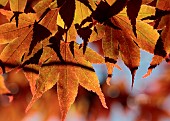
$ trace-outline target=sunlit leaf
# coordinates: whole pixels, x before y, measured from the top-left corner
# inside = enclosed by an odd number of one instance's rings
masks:
[[[42,89],[41,85],[53,85],[57,82],[59,103],[62,115],[62,119],[63,121],[66,116],[66,114],[73,103],[77,94],[78,86],[79,84],[85,88],[94,91],[98,95],[104,107],[107,107],[105,103],[104,97],[102,92],[101,91],[98,79],[90,62],[95,63],[103,63],[104,59],[96,53],[89,48],[88,47],[84,56],[82,51],[77,44],[74,44],[74,51],[75,55],[73,56],[68,43],[61,42],[60,49],[60,56],[62,57],[63,61],[59,58],[57,53],[51,49],[49,47],[45,48],[44,53],[42,56],[41,60],[47,60],[42,66],[40,69],[40,80],[45,80],[38,83],[36,92],[41,92],[40,94],[36,93],[29,105],[28,109],[31,107],[32,103],[36,101],[42,94],[50,88],[43,87]],[[51,80],[51,76],[53,76],[52,83]],[[53,55],[50,57],[46,55],[48,55]],[[57,75],[57,74],[59,74],[59,79]],[[56,43],[51,43],[54,44],[58,44]],[[73,89],[74,86],[74,91]]]

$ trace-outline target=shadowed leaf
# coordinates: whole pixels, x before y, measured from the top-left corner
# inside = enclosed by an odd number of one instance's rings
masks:
[[[36,23],[39,23],[47,14],[47,13],[52,9],[49,8],[45,9],[45,10],[41,16],[40,17],[39,21]]]
[[[101,1],[97,6],[96,10],[92,13],[92,17],[96,20],[102,23],[108,19],[111,18],[106,14],[108,14],[110,7],[110,6],[107,2]]]
[[[49,45],[48,46],[54,50],[56,54],[59,58],[61,62],[64,62],[63,58],[60,52],[60,43],[63,39],[63,37],[62,37],[64,33],[64,29],[62,29],[59,25],[58,27],[58,32],[54,35],[56,36],[51,37],[49,41],[51,44]]]
[[[82,27],[81,29],[81,25],[80,27],[77,23],[75,26],[77,30],[78,35],[83,39],[84,42],[83,45],[84,43],[83,48],[83,53],[85,53],[86,49],[90,36],[92,32],[91,27],[90,25],[86,27]]]
[[[4,74],[5,72],[6,74],[5,67],[4,63],[0,60],[0,66],[2,71],[0,71]]]
[[[169,34],[168,34],[170,30],[168,26],[170,25],[170,20],[169,22],[170,15],[167,15],[162,17],[160,22],[159,23],[158,28],[163,28],[163,30],[161,30],[160,36],[155,47],[154,54],[154,56],[151,63],[150,62],[150,67],[148,68],[148,72],[142,77],[146,77],[149,76],[154,68],[161,63],[164,59],[168,62],[168,58],[169,58],[168,56],[170,52],[170,48],[169,44],[170,46],[169,38],[170,38]]]
[[[167,55],[167,54],[164,48],[164,44],[161,36],[160,36],[155,46],[154,53],[154,55],[158,55],[164,57]]]
[[[12,12],[15,14],[11,17],[10,22],[13,20],[14,17],[16,22],[16,27],[18,27],[19,21],[19,14],[23,13],[21,12]]]
[[[110,6],[107,2],[101,1],[100,2],[97,6],[96,10],[92,13],[92,17],[99,22],[102,23],[104,22],[113,16],[117,14],[126,6],[127,0],[116,0],[116,2],[115,2]]]
[[[133,41],[132,39],[125,35],[123,38],[119,39],[120,54],[122,58],[122,59],[127,67],[130,69],[132,76],[132,88],[133,86],[135,73],[139,65],[140,61],[140,51],[138,47]],[[124,33],[122,32],[118,33],[120,32],[116,33],[121,35]],[[125,48],[127,49],[124,49]]]
[[[37,44],[38,43],[40,42],[51,35],[51,33],[48,29],[41,25],[36,22],[35,22],[33,26],[33,34],[31,43],[29,48],[29,52],[28,55],[30,55],[31,54],[33,49]]]
[[[59,8],[60,7],[65,4],[66,0],[57,0],[57,4]]]
[[[73,20],[74,20],[75,6],[75,0],[65,0],[65,2],[61,7],[59,11],[59,13],[65,24],[67,28],[66,29],[68,30],[72,24]]]
[[[56,21],[58,15],[59,9],[54,9],[56,10],[50,10],[43,19],[40,23],[42,25],[48,29],[52,34],[57,33],[55,32],[59,29],[58,28]]]
[[[34,54],[33,57],[32,57],[28,60],[27,60],[20,66],[23,67],[26,65],[33,64],[38,64],[39,62],[39,60],[43,52],[43,48],[39,50],[38,49],[37,53]]]
[[[32,6],[33,1],[28,1],[24,10],[24,13],[35,13],[35,12]]]
[[[137,36],[136,29],[136,19],[138,15],[138,13],[140,9],[142,2],[142,0],[130,0],[129,2],[128,0],[127,7],[127,14],[129,18],[131,21],[132,26],[134,34],[136,35],[134,36]]]

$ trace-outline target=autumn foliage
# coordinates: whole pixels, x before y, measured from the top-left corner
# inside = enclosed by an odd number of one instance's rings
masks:
[[[158,106],[163,104],[169,93],[169,89],[170,81],[168,77],[163,81],[157,81],[152,85],[159,85],[155,91],[145,90],[141,95],[132,95],[127,90],[123,82],[119,84],[110,84],[113,68],[121,69],[117,63],[119,57],[129,69],[132,76],[132,90],[134,85],[135,75],[137,70],[140,65],[140,50],[144,50],[154,55],[147,72],[143,77],[149,76],[154,68],[164,60],[169,64],[170,42],[170,0],[78,0],[0,0],[0,74],[0,119],[15,121],[19,121],[35,112],[39,112],[43,113],[42,120],[46,121],[52,116],[59,117],[63,121],[66,117],[69,110],[74,102],[76,109],[80,114],[85,116],[87,120],[91,121],[95,120],[99,117],[108,117],[113,103],[119,102],[123,106],[125,110],[131,110],[129,106],[129,100],[139,107],[140,111],[135,121],[149,120],[154,121],[159,121],[161,116],[170,117],[169,112]],[[101,85],[92,64],[105,64],[107,68],[107,78]],[[88,46],[89,42],[94,45],[101,51],[96,53],[95,49]],[[82,43],[78,42],[78,38],[83,39]],[[13,119],[7,116],[10,114]],[[152,117],[151,119],[148,114]],[[115,97],[113,96],[119,94]]]

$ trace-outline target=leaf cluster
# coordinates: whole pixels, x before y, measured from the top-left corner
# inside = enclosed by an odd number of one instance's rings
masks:
[[[1,74],[5,74],[14,71],[18,72],[22,69],[30,85],[31,92],[33,96],[26,110],[27,111],[32,107],[33,103],[39,99],[45,92],[57,85],[57,93],[61,115],[61,120],[64,120],[68,111],[75,100],[77,95],[79,85],[90,91],[94,92],[98,95],[103,107],[108,108],[98,80],[98,78],[92,65],[93,63],[102,64],[106,64],[108,71],[107,84],[112,76],[112,69],[119,66],[116,63],[119,57],[121,58],[132,74],[132,88],[134,83],[135,74],[140,64],[140,49],[142,49],[155,55],[154,56],[147,73],[144,77],[148,76],[155,67],[161,63],[164,59],[169,63],[169,26],[170,2],[167,0],[106,0],[102,1],[84,0],[11,0],[0,0],[0,17],[3,18],[0,22],[0,60]],[[95,44],[96,41],[100,41],[103,52],[103,55],[94,51],[92,48],[88,47],[89,42]],[[2,77],[0,81],[0,94],[10,94],[10,91],[5,87],[5,83]],[[79,45],[77,42],[77,35],[84,41]]]

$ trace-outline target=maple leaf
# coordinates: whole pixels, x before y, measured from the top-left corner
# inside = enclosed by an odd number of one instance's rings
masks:
[[[86,53],[83,55],[82,49],[79,49],[79,45],[75,43],[74,44],[74,57],[70,49],[70,43],[61,42],[60,47],[60,56],[62,56],[63,60],[62,62],[61,60],[57,53],[50,48],[54,46],[46,47],[45,46],[44,51],[42,56],[41,57],[40,61],[45,60],[47,61],[45,61],[40,69],[40,77],[37,83],[36,93],[34,94],[32,99],[27,109],[28,110],[36,100],[40,98],[44,92],[45,92],[51,88],[57,83],[57,90],[59,102],[59,104],[61,111],[62,116],[62,120],[64,120],[68,111],[70,107],[73,103],[77,94],[79,84],[88,90],[91,90],[96,93],[99,97],[104,107],[107,108],[104,97],[103,93],[101,91],[97,76],[96,75],[93,68],[92,67],[91,63],[103,63],[104,59],[96,53],[89,48],[87,48]],[[48,55],[53,55],[50,57],[46,55]],[[53,76],[53,79],[49,78]],[[58,44],[56,43],[51,43],[54,44]]]
[[[1,43],[3,44],[7,43],[6,47],[3,50],[0,55],[0,57],[3,62],[5,66],[7,71],[10,71],[10,69],[19,66],[26,60],[34,55],[37,51],[33,50],[38,43],[39,43],[50,36],[54,31],[55,33],[57,29],[56,22],[57,17],[58,13],[58,9],[54,9],[56,10],[50,10],[42,20],[40,23],[35,22],[36,16],[35,18],[35,14],[21,14],[20,17],[20,23],[18,28],[15,27],[15,23],[13,22],[5,24],[3,24],[0,28],[3,28],[0,35],[1,39]],[[38,74],[39,66],[34,64],[32,64],[26,65],[23,69],[28,80],[31,88],[32,94],[34,93],[36,80],[38,78]],[[39,9],[35,9],[36,11]],[[29,56],[29,57],[26,56],[30,55]],[[12,50],[10,49],[13,48]]]
[[[110,67],[114,66],[117,61],[118,56],[121,55],[123,60],[128,67],[130,68],[132,75],[132,86],[133,84],[133,83],[135,72],[139,65],[140,57],[139,51],[139,47],[151,53],[154,53],[154,49],[156,44],[157,38],[158,40],[159,35],[156,30],[153,29],[152,26],[149,25],[143,22],[138,20],[136,24],[136,30],[137,38],[135,37],[132,25],[128,18],[125,9],[124,10],[114,17],[112,19],[113,24],[119,27],[121,29],[119,30],[113,28],[109,30],[107,26],[106,28],[103,40],[103,48],[106,59],[105,61],[107,62],[114,63],[112,64],[107,63],[108,72],[109,72],[107,81],[108,83],[108,80],[111,76],[112,73],[111,72],[112,68]],[[146,13],[151,15],[154,13],[153,9],[155,8],[151,7],[150,7],[143,5],[142,4],[141,9],[138,14],[139,15],[137,19],[145,16],[146,10],[149,10],[150,12],[151,13]],[[148,36],[148,31],[152,31],[152,34],[149,34]],[[128,49],[124,49],[126,48],[130,48],[129,49],[129,52],[127,51]],[[137,59],[132,59],[133,57]],[[132,57],[131,59],[128,57]]]
[[[153,53],[156,42],[159,35],[158,34],[155,29],[154,31],[152,28],[152,27],[145,23],[140,21],[141,22],[137,22],[136,28],[137,26],[137,32],[138,38],[135,37],[133,31],[130,27],[131,27],[131,25],[129,21],[126,17],[119,15],[116,16],[112,18],[112,22],[120,28],[122,29],[120,30],[110,29],[109,34],[105,33],[105,37],[106,37],[103,41],[103,46],[104,52],[106,55],[104,56],[110,58],[110,62],[115,63],[116,63],[118,56],[118,50],[121,52],[119,52],[122,57],[122,58],[126,65],[130,68],[132,75],[132,86],[133,84],[133,83],[135,72],[139,65],[140,58],[140,54],[139,47],[152,53]],[[153,35],[150,35],[146,36],[147,34],[148,29],[151,31],[153,31]],[[142,27],[145,26],[145,28]],[[110,68],[109,65],[108,68]],[[108,51],[109,49],[109,53]]]
[[[44,51],[42,49],[42,44],[39,43],[36,47],[33,48],[33,51],[31,55],[23,60],[24,64],[26,61],[30,62],[30,61],[28,61],[31,58],[36,61],[36,62],[37,63],[33,62],[31,60],[31,64],[24,66],[23,71],[24,69],[25,75],[27,78],[29,82],[32,94],[34,95],[36,87],[35,88],[36,82],[37,78],[38,80],[39,75],[38,75],[39,73],[40,65],[36,65],[43,62],[39,62],[39,59],[42,53],[40,52]],[[38,26],[40,26],[44,28],[45,27],[49,29],[51,33],[53,33],[57,31],[57,26],[53,26],[56,25],[56,21],[58,13],[58,10],[52,10],[48,12],[42,21],[41,24],[45,26],[44,27],[40,25],[38,23]],[[41,43],[46,43],[47,42],[43,42]],[[40,37],[40,39],[43,38],[41,37]],[[45,46],[47,44],[44,44],[44,45]],[[44,29],[45,31],[47,30],[45,29]],[[43,34],[39,35],[41,36]],[[35,36],[37,36],[39,38],[36,34]],[[37,56],[34,55],[37,54]],[[42,31],[41,29],[40,31]],[[39,32],[38,30],[37,32]],[[23,64],[22,65],[23,67]]]
[[[140,53],[139,48],[134,42],[130,36],[128,35],[128,31],[126,34],[125,31],[117,30],[116,32],[117,34],[115,35],[115,39],[118,40],[119,44],[120,56],[121,54],[122,59],[127,67],[129,67],[130,70],[132,75],[132,88],[133,86],[135,73],[138,68],[140,60]],[[115,21],[113,18],[113,21],[117,22],[116,18]],[[121,26],[122,29],[125,29],[123,28],[125,27]]]
[[[168,63],[169,61],[168,53],[169,54],[170,52],[169,43],[168,39],[169,41],[169,34],[167,34],[169,31],[169,27],[166,26],[169,26],[170,22],[169,23],[170,12],[166,5],[168,5],[168,2],[164,7],[159,5],[159,3],[157,7],[160,9],[156,9],[156,11],[155,15],[153,15],[145,18],[147,19],[151,19],[155,20],[155,23],[154,28],[163,29],[159,32],[160,34],[160,36],[155,47],[154,54],[154,56],[151,63],[150,62],[150,67],[148,69],[147,73],[143,76],[144,78],[150,75],[153,69],[158,65],[165,59]],[[159,1],[164,3],[161,4],[164,4],[168,1]],[[161,10],[162,9],[164,10]]]
[[[14,54],[19,53],[16,57],[19,59],[15,58],[14,64],[17,60],[19,64],[19,61],[24,53],[26,53],[29,47],[29,54],[31,54],[31,52],[35,45],[39,42],[46,38],[51,34],[50,29],[53,33],[53,31],[56,31],[56,27],[51,26],[51,24],[56,24],[55,19],[56,21],[56,16],[58,12],[58,10],[52,10],[54,11],[50,11],[51,16],[47,15],[45,18],[45,20],[51,17],[51,19],[49,19],[49,21],[42,22],[43,25],[39,24],[35,22],[35,15],[33,14],[23,14],[20,16],[21,22],[18,28],[15,27],[13,22],[1,25],[0,27],[3,28],[0,34],[2,44],[7,43],[9,43],[5,48],[1,54],[1,60],[5,62],[10,62],[10,57],[11,59],[13,58],[9,56],[9,61],[5,56],[6,54],[9,55],[13,56]],[[11,47],[15,48],[11,52]],[[19,50],[21,49],[26,49],[23,51]],[[49,30],[48,29],[45,28],[47,26],[47,28],[49,28]],[[12,33],[14,34],[11,34]],[[12,63],[12,60],[11,61]]]
[[[30,41],[29,39],[26,39],[27,35],[29,35],[32,28],[31,26],[29,29],[29,24],[33,21],[30,21],[29,17],[34,17],[30,15],[31,16],[27,17],[23,14],[22,14],[23,16],[23,20],[21,17],[21,21],[22,20],[20,25],[17,29],[15,26],[15,23],[11,22],[13,23],[7,23],[0,26],[0,28],[3,28],[0,34],[1,40],[1,44],[8,43],[6,47],[3,50],[0,56],[1,60],[6,63],[7,62],[11,63],[15,63],[19,64],[20,57],[25,53],[24,48],[27,50],[24,46],[27,45],[26,47],[29,48],[27,44],[31,42]],[[25,41],[23,40],[28,41],[24,44],[26,45],[22,45],[22,43]],[[27,34],[22,34],[26,32],[27,32],[29,33]],[[13,48],[11,52],[11,47]],[[12,33],[14,32],[14,34],[10,34]],[[22,50],[24,51],[20,51],[20,49]],[[12,56],[14,57],[12,60]],[[18,56],[18,60],[17,58]],[[16,54],[18,55],[15,55]],[[9,56],[6,56],[7,55]],[[14,55],[16,56],[13,56]]]

